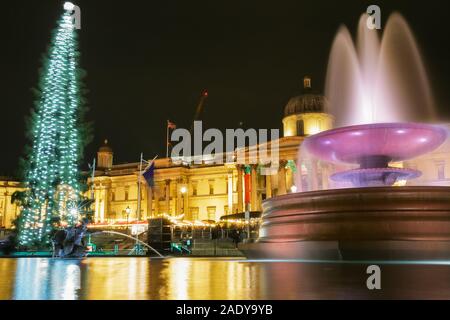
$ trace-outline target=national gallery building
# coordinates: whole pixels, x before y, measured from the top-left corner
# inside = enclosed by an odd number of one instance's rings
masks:
[[[140,217],[137,213],[137,204],[138,194],[137,179],[139,163],[113,165],[113,150],[105,144],[98,151],[98,171],[95,178],[95,216],[97,221],[106,221],[127,218],[127,208],[131,209],[131,219],[144,219],[161,214],[176,216],[184,215],[184,220],[195,221],[218,221],[221,216],[245,212],[245,197],[244,166],[235,163],[211,164],[206,160],[201,164],[184,164],[169,158],[155,160],[154,187],[150,189],[145,183],[141,183],[141,208]],[[312,92],[310,78],[304,78],[304,93],[291,99],[285,107],[283,122],[283,136],[279,140],[279,160],[276,166],[278,170],[272,175],[262,175],[260,171],[261,163],[250,165],[250,197],[249,206],[250,211],[261,211],[261,204],[265,199],[295,191],[295,165],[299,147],[306,136],[332,128],[332,117],[324,112],[325,97]],[[317,181],[309,181],[310,184],[317,184]]]
[[[262,211],[261,203],[266,199],[293,192],[310,191],[338,187],[328,177],[338,169],[334,165],[322,163],[313,159],[298,159],[299,148],[306,137],[333,128],[333,117],[324,112],[327,101],[324,96],[316,93],[311,89],[311,79],[305,76],[302,94],[290,99],[284,109],[284,116],[282,120],[283,134],[279,141],[279,162],[270,166],[277,169],[270,175],[261,175],[261,167],[267,163],[261,163],[245,166],[234,163],[214,164],[205,160],[200,164],[188,164],[168,158],[155,160],[154,185],[151,189],[145,182],[141,183],[140,212],[138,212],[138,187],[139,163],[114,164],[114,152],[107,142],[99,148],[97,155],[97,168],[93,181],[89,180],[94,192],[95,204],[95,223],[111,223],[119,221],[144,221],[149,218],[163,214],[182,218],[188,221],[218,221],[222,216],[244,212],[247,208],[251,211]],[[421,158],[395,165],[421,170],[423,175],[410,183],[425,185],[450,185],[450,143],[447,143],[438,150]],[[19,182],[0,177],[0,227],[9,228],[20,210],[16,205],[11,203],[11,195],[21,187]],[[299,171],[295,168],[301,163]],[[249,182],[245,183],[245,174]],[[295,180],[302,182],[295,185]]]

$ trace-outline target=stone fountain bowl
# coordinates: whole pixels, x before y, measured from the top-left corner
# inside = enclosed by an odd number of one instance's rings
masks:
[[[360,188],[329,190],[290,194],[269,199],[264,201],[262,220],[258,242],[241,246],[247,257],[251,258],[276,259],[365,260],[450,260],[450,187],[405,187]]]
[[[340,128],[320,133],[310,137],[305,140],[305,146],[310,153],[321,160],[337,163],[360,164],[363,168],[374,167],[385,167],[389,161],[401,161],[414,158],[432,151],[444,143],[447,137],[447,131],[441,127],[427,124],[405,123],[382,123],[376,124],[360,125]],[[369,161],[369,166],[364,163]],[[381,161],[382,165],[376,165]]]

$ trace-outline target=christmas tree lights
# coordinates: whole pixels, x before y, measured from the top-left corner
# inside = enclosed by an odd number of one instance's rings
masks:
[[[23,246],[45,245],[49,243],[49,236],[52,230],[52,218],[59,217],[70,225],[76,224],[79,219],[79,211],[77,206],[81,196],[81,188],[78,177],[78,164],[82,147],[82,140],[80,136],[80,118],[81,106],[83,102],[81,88],[80,71],[78,67],[78,57],[76,31],[70,9],[66,8],[59,22],[51,43],[41,76],[39,98],[36,102],[32,124],[32,151],[27,157],[27,167],[25,175],[28,201],[21,214],[19,226],[19,244]]]

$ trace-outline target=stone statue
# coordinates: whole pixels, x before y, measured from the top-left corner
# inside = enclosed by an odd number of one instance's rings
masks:
[[[54,250],[53,255],[54,257],[67,258],[81,258],[85,256],[86,252],[84,243],[83,238],[86,233],[88,220],[83,218],[82,222],[75,226],[68,227],[64,229],[58,230],[55,234],[52,241]]]

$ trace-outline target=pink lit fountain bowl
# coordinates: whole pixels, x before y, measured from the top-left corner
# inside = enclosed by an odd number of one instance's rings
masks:
[[[399,162],[415,158],[435,150],[444,143],[447,137],[447,130],[434,125],[410,123],[381,123],[377,124],[360,125],[340,128],[323,132],[307,138],[304,143],[307,151],[321,160],[333,163],[359,164],[360,168],[353,170],[337,173],[331,176],[332,180],[338,182],[350,182],[356,187],[392,186],[399,180],[410,180],[420,176],[422,172],[415,170],[389,167],[389,162]]]

